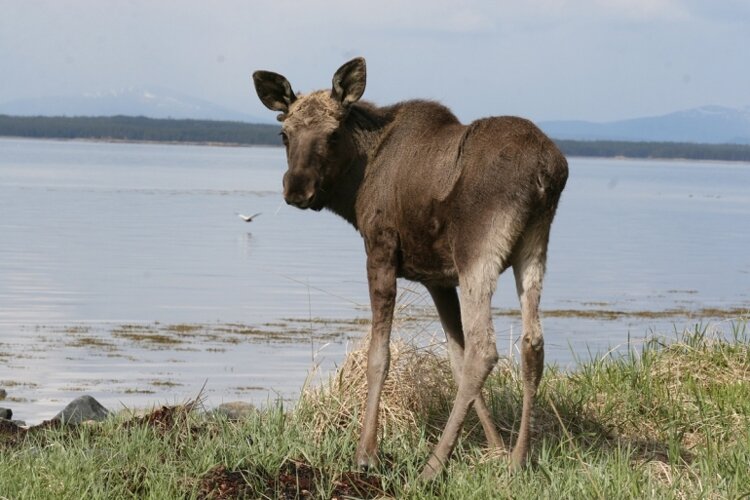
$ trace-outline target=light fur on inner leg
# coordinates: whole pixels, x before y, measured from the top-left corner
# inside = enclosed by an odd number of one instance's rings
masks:
[[[522,313],[523,333],[521,349],[523,383],[524,389],[522,415],[518,438],[511,456],[513,467],[520,468],[525,464],[528,455],[535,398],[537,389],[543,373],[544,351],[543,331],[539,317],[539,307],[546,260],[546,252],[549,230],[549,226],[542,224],[526,233],[514,258],[514,273]]]
[[[382,387],[386,379],[390,362],[390,355],[389,340],[387,336],[372,336],[368,352],[367,379],[368,389],[365,415],[356,458],[358,466],[363,467],[374,466],[377,462],[378,410]]]
[[[460,385],[464,361],[464,336],[460,313],[460,305],[455,288],[427,287],[437,308],[446,337],[451,367],[456,385]],[[485,401],[481,391],[479,396],[474,400],[473,405],[481,424],[487,439],[488,446],[493,449],[501,449],[505,447],[504,443],[496,427],[491,413]]]

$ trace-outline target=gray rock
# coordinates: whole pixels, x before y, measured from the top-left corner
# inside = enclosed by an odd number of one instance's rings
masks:
[[[254,405],[241,401],[236,401],[220,404],[214,411],[215,414],[226,416],[227,420],[236,421],[241,420],[249,417],[257,411]]]
[[[78,424],[82,422],[91,420],[96,421],[101,421],[105,419],[109,416],[109,411],[91,396],[85,395],[75,399],[70,403],[60,412],[53,418],[60,420],[65,424]]]
[[[12,419],[12,415],[13,413],[11,409],[4,408],[0,408],[0,419],[10,420]]]
[[[0,400],[4,400],[7,396],[7,391],[1,388],[0,389]]]

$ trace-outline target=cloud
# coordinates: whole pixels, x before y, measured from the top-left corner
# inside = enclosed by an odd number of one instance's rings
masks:
[[[350,0],[217,0],[209,4],[202,0],[103,2],[96,0],[0,2],[0,68],[4,68],[0,101],[48,95],[77,94],[129,87],[158,85],[251,114],[266,112],[252,95],[249,76],[254,69],[270,69],[287,75],[300,92],[327,85],[335,68],[354,55],[366,56],[372,76],[366,97],[382,104],[410,97],[430,97],[452,104],[466,118],[499,112],[529,113],[544,118],[576,117],[603,120],[667,111],[710,102],[747,104],[748,70],[738,63],[750,41],[750,33],[743,24],[750,20],[750,1],[705,2],[701,0],[453,0],[383,0],[379,2]],[[711,75],[725,74],[732,67],[733,78],[717,78]]]
[[[487,11],[488,2],[473,1],[458,3],[451,0],[416,0],[405,2],[398,0],[382,0],[378,2],[364,2],[337,0],[311,0],[301,3],[279,0],[264,5],[262,9],[267,12],[275,12],[279,15],[275,17],[286,27],[285,32],[291,34],[289,28],[307,31],[317,26],[334,26],[343,34],[353,30],[426,32],[443,33],[471,33],[489,31],[495,26]]]
[[[615,16],[625,16],[627,19],[640,21],[657,20],[683,20],[689,18],[689,9],[680,0],[592,0],[596,7],[604,13],[608,13]]]

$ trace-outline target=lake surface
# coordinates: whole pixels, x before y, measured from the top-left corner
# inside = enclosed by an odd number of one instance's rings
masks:
[[[11,399],[0,404],[13,409],[16,417],[33,422],[52,416],[78,394],[91,393],[111,409],[185,401],[203,389],[208,405],[240,399],[261,403],[278,396],[294,399],[313,366],[324,376],[341,363],[347,350],[367,332],[368,300],[362,239],[347,223],[329,212],[315,213],[290,208],[282,201],[280,185],[286,162],[282,148],[248,148],[0,139],[0,383]],[[667,333],[700,323],[728,331],[731,321],[750,308],[750,164],[570,158],[570,176],[552,232],[543,300],[547,361],[569,366],[577,354],[585,358],[656,332]],[[400,335],[442,336],[425,290],[404,281],[398,317],[420,316],[420,322],[396,322]],[[519,317],[505,314],[518,306],[511,272],[502,276],[494,301],[499,351],[508,354],[521,331]],[[235,213],[263,212],[253,223],[244,223]]]

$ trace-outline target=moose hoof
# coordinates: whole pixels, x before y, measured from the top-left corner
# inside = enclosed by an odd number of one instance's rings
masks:
[[[370,471],[378,466],[378,462],[377,455],[373,454],[361,453],[357,453],[355,460],[357,466],[361,471],[366,472]]]
[[[514,453],[511,454],[510,467],[511,472],[518,472],[522,470],[526,467],[527,463],[527,459],[526,454]]]

